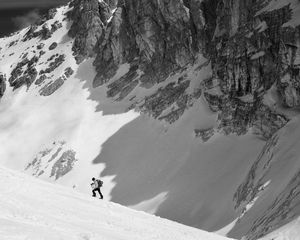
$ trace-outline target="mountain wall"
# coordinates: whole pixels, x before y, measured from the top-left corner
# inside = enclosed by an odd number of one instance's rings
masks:
[[[105,2],[96,1],[82,1],[83,7],[79,12],[76,7],[69,16],[74,21],[69,33],[72,37],[74,32],[78,33],[74,43],[75,55],[79,58],[90,54],[89,48],[93,48],[93,53],[96,57],[94,63],[97,73],[93,83],[95,87],[105,84],[115,75],[120,65],[126,63],[130,65],[128,73],[120,79],[108,84],[107,96],[121,100],[138,86],[150,88],[156,84],[164,81],[172,74],[179,72],[184,72],[187,67],[194,64],[200,53],[211,62],[212,75],[204,80],[201,87],[201,91],[211,108],[219,113],[219,124],[218,129],[227,134],[231,133],[244,134],[252,127],[256,133],[268,139],[279,129],[287,123],[288,118],[264,102],[264,96],[274,86],[279,94],[279,104],[289,108],[297,107],[299,99],[297,81],[299,74],[299,68],[297,67],[298,55],[299,28],[288,24],[293,17],[293,10],[290,3],[271,11],[264,10],[270,3],[264,0],[256,1],[150,1],[120,1],[115,5],[108,6]],[[191,82],[182,75],[178,81],[177,86],[168,85],[161,94],[152,95],[143,103],[132,100],[132,107],[138,106],[143,111],[148,112],[156,118],[160,117],[171,122],[179,118],[196,96],[185,93]],[[166,116],[162,116],[162,112],[173,103],[178,107]],[[94,17],[84,12],[91,7]],[[78,29],[80,25],[87,26],[83,32]],[[89,42],[90,47],[86,47],[82,42]],[[166,94],[168,98],[161,96]],[[97,25],[96,29],[93,24]]]
[[[107,183],[105,193],[113,201],[193,226],[212,231],[218,230],[236,221],[233,227],[226,232],[229,236],[256,239],[293,220],[299,216],[298,204],[298,190],[299,161],[293,154],[298,147],[297,115],[300,102],[299,68],[299,17],[300,5],[298,0],[279,1],[271,0],[98,0],[74,0],[66,6],[52,10],[36,24],[0,40],[0,112],[2,116],[0,123],[1,163],[13,168],[24,170],[35,176],[73,187],[84,193],[91,174],[103,177]]]
[[[277,110],[277,105],[287,108],[297,108],[299,104],[299,88],[297,84],[299,76],[299,28],[293,14],[294,1],[290,0],[291,3],[283,4],[269,11],[268,6],[273,4],[273,1],[221,1],[211,0],[199,1],[195,0],[177,1],[113,1],[77,0],[70,3],[71,10],[66,14],[72,23],[68,33],[74,40],[72,51],[78,64],[88,57],[95,57],[94,65],[97,73],[93,82],[94,88],[106,84],[108,97],[121,101],[127,97],[137,87],[148,89],[166,80],[171,75],[180,73],[176,85],[171,83],[145,99],[136,99],[132,96],[130,108],[135,108],[171,123],[175,121],[203,94],[211,109],[219,114],[219,124],[217,130],[227,134],[233,133],[244,134],[251,128],[259,135],[267,139],[288,122],[289,118]],[[34,67],[35,58],[29,59],[24,57],[23,61],[17,66],[9,80],[11,86],[17,88],[26,83],[28,87],[36,78],[37,73]],[[187,69],[196,64],[200,54],[206,58],[211,67],[211,76],[201,81],[201,85],[191,93],[187,93],[192,81],[187,76]],[[45,25],[38,31],[33,30],[38,26],[33,26],[26,34],[24,41],[35,37],[48,38],[60,25],[56,22],[49,27]],[[119,79],[109,82],[122,64],[129,64],[129,71]],[[275,88],[279,100],[271,106],[265,99],[271,88]],[[22,66],[28,66],[24,76],[17,78]],[[171,106],[177,106],[165,116],[162,112]],[[202,65],[193,69],[194,73],[202,69]],[[1,93],[5,90],[3,80],[1,80]],[[52,11],[41,23],[51,18]],[[64,56],[60,56],[55,63],[59,63]]]

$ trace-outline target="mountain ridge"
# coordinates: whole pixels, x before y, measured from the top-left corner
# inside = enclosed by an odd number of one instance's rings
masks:
[[[255,239],[297,218],[299,211],[293,204],[298,201],[297,195],[298,187],[290,189],[298,180],[295,170],[299,168],[298,160],[288,153],[278,156],[278,143],[281,149],[287,148],[280,138],[296,143],[290,147],[297,152],[297,136],[290,133],[297,120],[298,96],[298,37],[297,16],[298,2],[291,0],[285,5],[274,1],[254,1],[228,2],[214,0],[158,1],[118,1],[75,0],[68,5],[52,10],[40,22],[9,37],[1,39],[0,60],[0,111],[3,117],[0,121],[1,137],[1,164],[26,172],[40,178],[66,185],[87,193],[87,183],[92,175],[103,177],[107,183],[104,192],[111,200],[135,208],[148,211],[170,219],[211,231],[219,230],[236,220],[235,225],[226,232],[227,236]],[[276,191],[276,170],[284,181]],[[283,172],[279,170],[284,162],[289,162]],[[283,212],[279,209],[285,204],[290,204]],[[217,198],[218,192],[223,197],[223,201]],[[282,174],[289,171],[296,174]],[[217,211],[211,211],[213,205]]]

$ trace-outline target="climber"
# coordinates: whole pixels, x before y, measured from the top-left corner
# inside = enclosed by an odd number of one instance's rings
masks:
[[[100,187],[104,186],[103,185],[103,181],[99,180],[101,179],[95,179],[93,176],[92,180],[93,182],[91,184],[92,189],[93,197],[96,197],[96,192],[98,192],[100,196],[100,199],[103,199],[103,196],[100,190]]]

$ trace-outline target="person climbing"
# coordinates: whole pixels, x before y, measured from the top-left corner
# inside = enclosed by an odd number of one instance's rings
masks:
[[[91,184],[93,191],[92,189],[93,197],[96,197],[96,192],[98,192],[100,196],[100,199],[103,199],[103,196],[100,189],[102,187],[103,183],[104,182],[99,179],[95,179],[93,176],[92,180],[93,182]]]

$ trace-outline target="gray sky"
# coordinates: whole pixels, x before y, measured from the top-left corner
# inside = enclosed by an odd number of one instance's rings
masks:
[[[46,8],[59,5],[65,3],[69,1],[67,0],[0,0],[0,8],[1,10],[5,9],[9,9],[28,8]]]
[[[69,2],[69,0],[0,0],[0,37],[1,37],[10,33],[18,30],[26,26],[40,16],[38,15],[45,13],[49,9]]]

